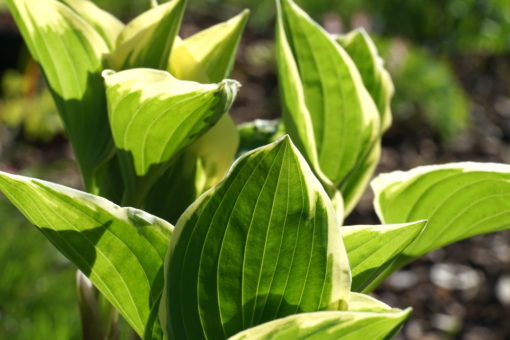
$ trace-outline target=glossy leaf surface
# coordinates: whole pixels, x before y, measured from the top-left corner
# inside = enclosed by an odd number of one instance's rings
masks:
[[[348,255],[352,274],[352,286],[351,290],[355,292],[370,291],[373,283],[378,283],[377,278],[395,259],[419,234],[424,228],[426,221],[418,221],[418,222],[390,225],[358,226],[340,227]]]
[[[413,259],[433,250],[459,240],[481,234],[510,229],[510,166],[502,164],[465,162],[433,166],[422,166],[406,172],[398,171],[381,175],[372,182],[375,198],[374,204],[378,215],[383,223],[398,223],[427,218],[428,224],[424,231],[403,253],[394,267],[401,266]]]
[[[277,37],[277,60],[285,123],[289,133],[313,166],[316,173],[322,172],[335,185],[340,184],[351,171],[368,153],[379,135],[379,114],[373,100],[364,85],[361,76],[354,63],[345,50],[305,13],[290,0],[280,0],[278,8]]]
[[[115,49],[109,60],[109,67],[118,71],[124,69],[145,67],[163,70],[167,70],[168,62],[177,33],[180,26],[186,2],[185,0],[173,0],[157,6],[141,14],[126,25],[118,37]]]
[[[230,108],[238,89],[238,83],[231,80],[226,80],[218,84],[201,84],[194,82],[177,80],[167,72],[149,69],[133,69],[128,71],[114,72],[108,72],[104,74],[107,92],[109,118],[114,140],[117,148],[128,152],[132,157],[135,167],[136,175],[141,176],[146,174],[151,166],[166,162],[174,155],[195,140],[208,128],[218,121],[224,112]]]
[[[377,107],[381,120],[381,129],[386,130],[391,124],[391,111],[390,102],[394,92],[394,87],[390,76],[388,72],[384,67],[384,62],[380,56],[374,43],[370,37],[364,29],[358,29],[338,38],[337,41],[344,47],[346,51],[355,63],[361,75],[366,88],[372,97]]]
[[[163,261],[173,228],[170,224],[154,216],[133,208],[122,208],[103,198],[52,183],[21,176],[0,173],[0,189],[25,216],[32,223],[70,260],[86,275],[99,290],[114,306],[138,334],[142,335],[154,304],[159,301],[163,286]]]
[[[53,0],[8,0],[7,4],[33,57],[41,66],[74,149],[86,187],[90,190],[95,190],[94,178],[97,168],[113,153],[113,148],[105,103],[104,86],[100,73],[103,68],[103,59],[110,51],[106,42],[96,29],[63,3]]]
[[[263,324],[259,326],[246,330],[228,339],[231,340],[333,340],[355,340],[364,339],[377,340],[390,339],[398,330],[410,313],[410,309],[402,311],[400,310],[393,310],[385,312],[362,312],[346,311],[303,313],[290,316]]]
[[[238,160],[224,181],[201,196],[179,219],[170,247],[166,264],[166,283],[162,318],[169,338],[183,339],[226,338],[244,329],[273,319],[300,312],[346,309],[349,294],[350,276],[348,261],[338,227],[338,221],[331,202],[304,159],[286,136],[279,141],[246,154]]]
[[[117,38],[122,30],[124,29],[124,24],[114,16],[96,6],[92,1],[86,0],[60,0],[72,9],[96,30],[103,38],[110,50],[115,47]]]

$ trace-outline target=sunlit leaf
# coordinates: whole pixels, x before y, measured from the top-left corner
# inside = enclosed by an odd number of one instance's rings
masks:
[[[356,165],[366,157],[379,136],[379,114],[373,100],[364,85],[360,74],[352,60],[342,47],[304,12],[290,0],[280,0],[278,4],[277,41],[277,58],[285,124],[291,136],[310,162],[318,176],[322,172],[336,185],[340,184]]]
[[[225,80],[218,84],[202,84],[194,82],[178,80],[167,72],[150,69],[133,69],[116,73],[112,71],[104,73],[107,91],[108,113],[114,141],[123,165],[122,170],[127,174],[127,178],[141,177],[158,170],[157,166],[163,165],[185,147],[189,145],[220,119],[223,114],[230,108],[239,87],[237,81]],[[133,191],[140,195],[140,188]],[[130,190],[128,181],[126,190]]]
[[[349,300],[349,311],[364,312],[382,312],[391,311],[392,309],[390,306],[375,298],[365,294],[353,292],[350,293]]]
[[[384,67],[384,61],[379,55],[376,46],[370,37],[364,29],[357,29],[343,36],[340,36],[337,40],[345,49],[356,65],[361,75],[366,88],[374,100],[379,112],[381,119],[381,129],[386,130],[391,124],[391,109],[390,104],[391,98],[394,92],[394,87],[390,76],[388,72]]]
[[[166,70],[168,66],[168,62],[172,49],[181,21],[186,1],[184,0],[173,0],[155,7],[141,14],[126,25],[118,37],[115,50],[109,61],[109,67],[115,70],[144,67]]]
[[[169,65],[169,71],[178,78],[184,80],[203,81],[197,78],[197,67],[207,77],[206,82],[218,82],[229,76],[233,65],[241,36],[249,16],[249,11],[245,10],[240,14],[225,22],[221,23],[199,32],[186,39],[179,42],[172,53]],[[190,55],[196,63],[194,66],[189,59]]]
[[[59,0],[67,5],[86,21],[101,35],[108,46],[110,50],[115,47],[116,41],[118,36],[124,27],[123,23],[112,15],[96,6],[92,1],[86,0]]]
[[[203,192],[219,182],[225,175],[232,163],[239,144],[239,137],[236,126],[229,114],[224,114],[218,122],[184,150],[171,166],[152,188],[145,205],[147,210],[170,221],[175,222],[185,209]],[[172,51],[169,66],[170,73],[179,79],[195,81],[204,83],[219,82],[228,76],[234,61],[239,41],[248,17],[248,12],[244,11],[236,17],[200,32],[184,40],[177,38]],[[179,196],[179,202],[174,201],[175,196]]]
[[[357,340],[361,339],[380,340],[390,339],[399,329],[410,313],[410,309],[404,310],[395,310],[384,312],[364,312],[344,311],[303,313],[276,320],[248,329],[233,336],[228,340],[336,340],[340,339],[345,340]]]
[[[180,218],[171,242],[166,265],[166,283],[162,318],[169,338],[182,339],[226,338],[244,329],[277,318],[301,312],[346,309],[349,294],[350,276],[348,261],[338,226],[338,221],[329,198],[303,158],[287,136],[276,142],[248,153],[238,160],[224,181],[201,196]]]
[[[349,259],[352,275],[352,291],[358,292],[365,291],[370,291],[374,284],[378,283],[378,277],[395,259],[419,234],[424,228],[426,221],[419,221],[410,223],[390,225],[358,226],[341,227],[342,235]]]
[[[113,147],[106,109],[103,81],[100,74],[103,68],[103,57],[109,53],[108,45],[100,34],[77,14],[63,3],[53,0],[7,0],[7,4],[34,59],[41,65],[72,144],[87,188],[91,191],[95,190],[94,177],[96,169],[113,153]]]
[[[428,252],[451,243],[476,235],[510,229],[510,166],[502,164],[465,162],[433,166],[423,166],[406,172],[398,171],[378,176],[371,184],[376,197],[374,203],[377,214],[383,223],[400,223],[422,219],[428,219],[427,226],[417,239],[406,248],[387,273]]]
[[[150,312],[154,305],[160,298],[163,286],[163,261],[173,227],[165,221],[137,209],[120,207],[103,198],[55,184],[26,177],[0,173],[0,189],[23,214],[70,260],[90,279],[103,295],[107,298],[134,329],[141,335],[149,318]]]

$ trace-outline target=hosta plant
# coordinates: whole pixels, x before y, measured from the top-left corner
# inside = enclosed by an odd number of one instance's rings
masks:
[[[186,1],[175,0],[159,5],[152,1],[152,8],[125,25],[86,0],[10,0],[6,1],[35,60],[40,64],[59,110],[81,170],[87,193],[41,180],[0,172],[0,190],[79,270],[77,278],[84,339],[117,339],[116,312],[120,313],[138,336],[148,339],[389,339],[397,332],[411,311],[395,309],[367,295],[389,274],[415,258],[444,245],[474,235],[505,229],[510,225],[509,203],[510,165],[463,163],[423,167],[409,171],[380,175],[371,183],[375,193],[375,207],[383,225],[343,226],[344,217],[352,210],[370,179],[379,158],[382,133],[391,125],[390,101],[393,85],[370,37],[361,29],[342,36],[330,36],[290,0],[277,0],[276,46],[283,124],[258,122],[236,127],[228,114],[240,84],[228,78],[248,12],[182,40],[177,34]],[[238,151],[239,132],[243,143]],[[242,155],[232,164],[236,152]]]

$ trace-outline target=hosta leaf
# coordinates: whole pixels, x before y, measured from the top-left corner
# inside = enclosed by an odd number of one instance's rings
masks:
[[[317,166],[334,184],[339,184],[360,161],[364,159],[379,136],[379,115],[373,100],[365,87],[356,66],[344,49],[307,15],[290,0],[280,0],[278,8],[277,39],[277,58],[281,90],[284,109],[283,114],[291,135],[318,173]]]
[[[59,0],[67,5],[92,26],[103,38],[110,50],[114,48],[118,36],[124,27],[123,23],[112,15],[96,6],[92,1],[86,0]]]
[[[368,295],[363,294],[354,292],[351,292],[349,299],[349,311],[364,312],[383,312],[390,311],[393,309],[386,304]]]
[[[493,232],[510,228],[510,166],[502,164],[464,162],[433,166],[424,166],[405,172],[399,171],[381,175],[372,182],[375,198],[374,204],[378,215],[383,223],[401,223],[421,219],[428,219],[427,227],[411,245],[407,247],[394,265],[394,269],[428,252],[456,241],[476,235]]]
[[[395,310],[384,312],[365,312],[343,311],[305,313],[293,315],[257,326],[239,333],[228,339],[231,340],[331,340],[356,340],[363,339],[378,340],[389,339],[397,333],[403,323],[410,314],[410,309],[404,310]]]
[[[145,203],[145,209],[170,221],[176,221],[185,209],[203,192],[220,181],[224,176],[232,163],[239,143],[239,137],[236,126],[229,114],[224,114],[218,122],[184,150],[153,187]],[[170,73],[179,79],[195,81],[205,83],[221,81],[228,76],[235,57],[238,44],[249,13],[245,11],[239,15],[229,20],[198,33],[185,40],[177,38],[174,44],[169,64]],[[179,196],[178,202],[173,198]]]
[[[226,80],[218,84],[201,84],[194,82],[177,80],[167,72],[149,69],[134,69],[126,71],[118,72],[104,72],[107,91],[109,118],[116,147],[127,152],[132,156],[137,176],[146,175],[150,167],[168,161],[173,155],[192,142],[220,118],[225,111],[229,109],[236,94],[239,84],[231,80]]]
[[[358,292],[365,291],[369,291],[373,288],[373,284],[377,283],[377,278],[393,261],[419,234],[424,228],[426,221],[419,221],[410,223],[390,225],[360,226],[341,227],[342,235],[349,259],[352,275],[352,291]]]
[[[7,4],[23,36],[34,59],[41,65],[72,144],[87,188],[94,191],[94,174],[97,168],[113,151],[105,103],[104,86],[100,73],[103,69],[102,58],[109,53],[109,48],[99,33],[72,10],[64,4],[53,0],[8,0]]]
[[[0,173],[0,189],[25,216],[31,222],[39,228],[46,237],[90,279],[99,290],[115,307],[133,328],[141,335],[154,305],[159,299],[163,286],[163,274],[162,265],[172,229],[171,224],[137,209],[120,207],[103,198],[51,183],[26,177]]]
[[[243,31],[249,16],[249,11],[247,9],[238,15],[223,23],[218,24],[202,31],[180,42],[173,51],[170,61],[170,72],[179,79],[187,80],[202,81],[197,78],[195,68],[199,67],[203,72],[207,78],[207,82],[218,82],[229,76],[234,62],[237,49]],[[190,54],[198,65],[192,65],[189,61]]]
[[[349,265],[338,226],[338,222],[330,200],[304,160],[287,136],[276,142],[246,154],[238,160],[224,181],[201,196],[179,219],[170,247],[166,264],[166,284],[162,318],[169,337],[177,339],[221,339],[263,322],[295,313],[346,308],[350,283]]]
[[[118,37],[117,41],[116,48],[109,60],[109,67],[116,70],[145,67],[166,70],[172,47],[180,25],[186,1],[184,0],[173,0],[155,7],[143,13],[128,23]]]
[[[344,199],[345,215],[347,215],[353,210],[366,189],[379,162],[381,151],[381,145],[380,141],[377,141],[366,156],[353,168],[348,176],[344,180],[340,187],[340,190]]]
[[[238,125],[238,129],[240,137],[240,143],[238,153],[239,156],[258,147],[274,142],[284,134],[284,127],[280,119],[272,120],[255,119],[256,120]]]
[[[386,130],[391,124],[391,109],[390,104],[391,98],[394,92],[394,87],[390,76],[388,72],[384,67],[384,61],[378,54],[376,46],[370,37],[364,29],[357,29],[343,36],[340,36],[337,40],[345,49],[356,65],[362,77],[364,83],[368,91],[374,100],[379,112],[381,119],[381,129]]]

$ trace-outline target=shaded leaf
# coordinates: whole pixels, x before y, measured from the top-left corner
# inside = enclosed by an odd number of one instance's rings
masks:
[[[68,134],[79,164],[86,187],[90,191],[97,191],[94,179],[97,168],[113,153],[113,147],[106,109],[103,83],[100,73],[103,68],[102,58],[109,53],[109,48],[102,36],[89,24],[63,3],[52,0],[8,0],[7,4],[33,57],[41,66]]]
[[[352,275],[352,286],[351,290],[356,292],[369,291],[379,282],[378,277],[393,261],[419,234],[424,228],[426,221],[418,221],[410,223],[390,225],[360,226],[341,227],[342,235],[349,259]]]
[[[23,214],[70,260],[81,270],[113,305],[140,336],[143,332],[153,305],[160,297],[163,286],[163,261],[173,227],[165,221],[137,209],[120,207],[103,198],[55,184],[26,177],[0,173],[0,189]]]
[[[162,319],[170,338],[183,339],[225,338],[249,327],[277,318],[300,312],[346,309],[350,283],[349,265],[338,227],[338,222],[330,200],[302,157],[287,136],[279,141],[246,154],[238,160],[224,181],[201,196],[179,219],[169,250],[166,266],[166,283]]]
[[[396,334],[403,323],[410,313],[410,309],[404,310],[395,310],[384,312],[362,312],[344,311],[303,313],[272,321],[239,333],[228,340],[270,340],[336,340],[340,339],[345,340],[356,340],[363,339],[378,340],[389,339]]]

